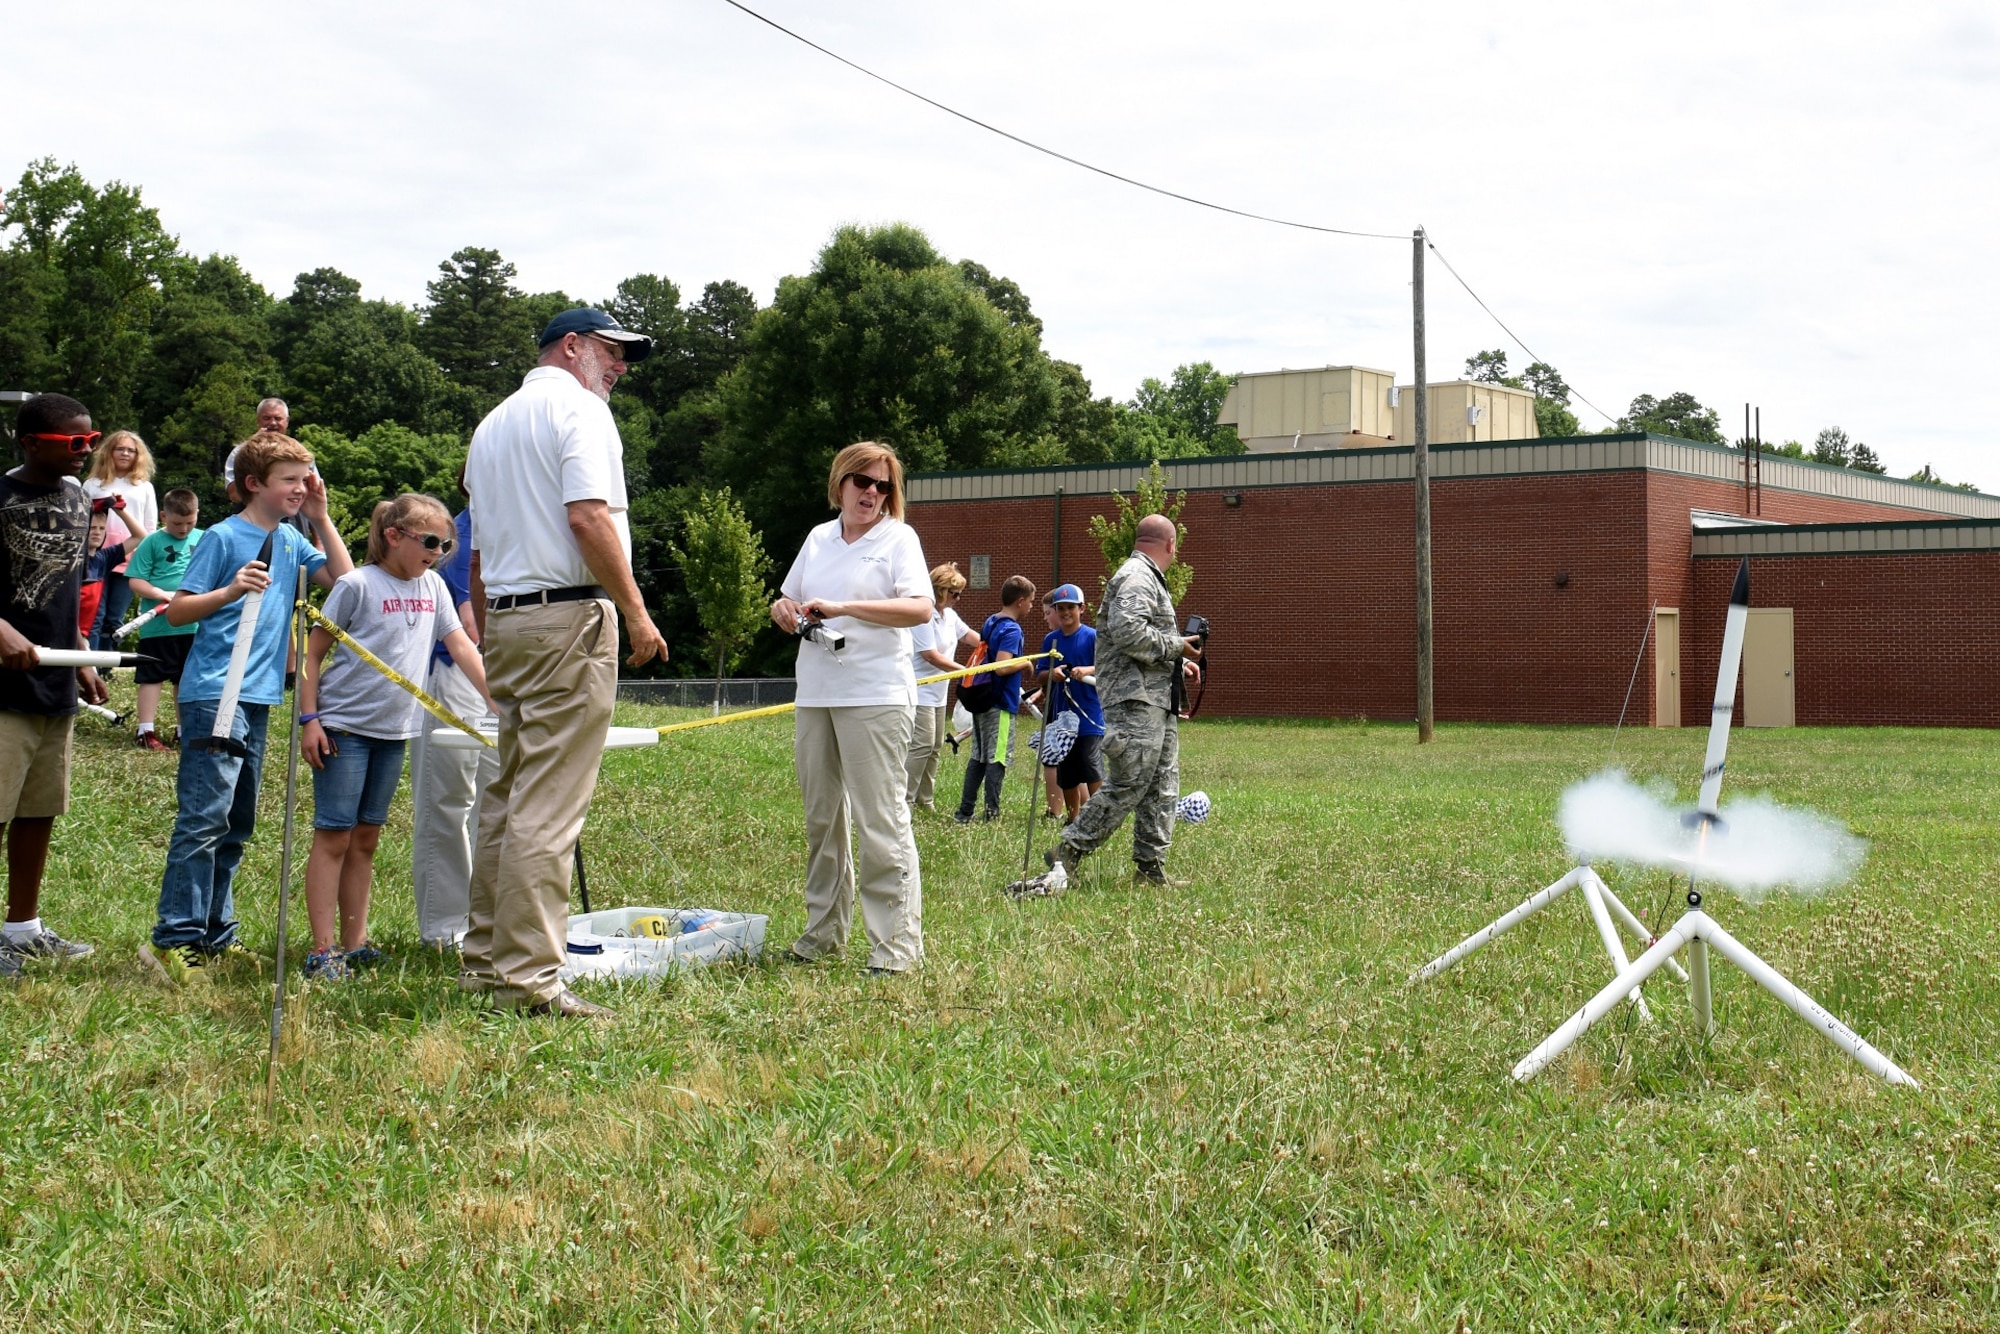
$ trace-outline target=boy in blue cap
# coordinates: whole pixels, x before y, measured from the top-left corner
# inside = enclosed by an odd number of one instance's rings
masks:
[[[1097,631],[1081,622],[1085,599],[1078,585],[1064,583],[1051,594],[1057,627],[1043,638],[1040,651],[1060,654],[1049,662],[1044,678],[1044,712],[1050,725],[1066,710],[1078,716],[1077,736],[1067,755],[1056,765],[1056,784],[1062,792],[1068,822],[1074,822],[1085,800],[1102,785],[1103,775],[1099,755],[1104,729],[1103,711],[1094,683]]]

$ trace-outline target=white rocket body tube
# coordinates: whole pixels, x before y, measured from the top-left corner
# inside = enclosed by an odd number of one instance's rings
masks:
[[[39,665],[45,668],[65,667],[72,668],[88,667],[102,669],[136,666],[142,655],[112,651],[61,649],[36,646],[35,650]]]
[[[1710,729],[1697,808],[1698,815],[1712,820],[1717,814],[1719,797],[1724,770],[1747,621],[1749,589],[1748,562],[1746,557],[1739,566],[1727,613]]]
[[[212,736],[207,743],[212,747],[242,754],[242,748],[232,737],[233,725],[237,714],[241,687],[247,670],[248,659],[256,633],[266,590],[256,588],[243,597],[228,669],[218,706]],[[273,552],[275,529],[264,540],[257,559],[268,573]]]

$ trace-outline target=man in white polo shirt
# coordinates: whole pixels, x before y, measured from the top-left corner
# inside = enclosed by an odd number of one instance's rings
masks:
[[[500,723],[498,773],[482,793],[460,987],[491,994],[498,1005],[537,1014],[589,1019],[611,1013],[568,992],[557,974],[565,959],[571,861],[594,790],[615,694],[619,612],[624,616],[635,666],[666,656],[668,648],[644,608],[632,571],[622,444],[606,400],[628,364],[651,353],[650,339],[622,329],[603,311],[581,307],[558,314],[540,335],[541,356],[520,388],[483,419],[471,442],[465,476],[473,522],[473,602],[484,607],[484,664]]]

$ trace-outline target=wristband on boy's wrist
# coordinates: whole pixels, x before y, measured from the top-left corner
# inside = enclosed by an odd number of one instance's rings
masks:
[[[321,715],[316,712],[305,712],[300,715],[299,720],[301,724],[318,721]]]

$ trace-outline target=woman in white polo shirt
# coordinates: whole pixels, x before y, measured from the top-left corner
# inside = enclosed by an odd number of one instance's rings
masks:
[[[920,867],[903,788],[916,699],[909,628],[929,623],[935,609],[919,539],[904,522],[903,470],[893,450],[874,442],[860,442],[839,451],[829,472],[828,499],[840,516],[812,530],[781,586],[770,617],[786,633],[816,625],[845,639],[836,650],[826,634],[802,636],[798,652],[795,762],[807,823],[806,929],[789,953],[795,961],[810,962],[843,950],[858,888],[873,974],[899,973],[915,968],[922,959]]]

